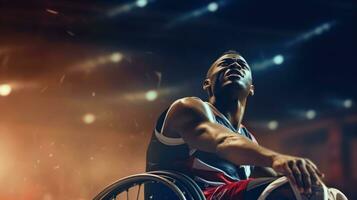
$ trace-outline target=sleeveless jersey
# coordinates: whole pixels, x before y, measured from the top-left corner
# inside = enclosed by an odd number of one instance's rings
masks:
[[[238,166],[211,153],[189,148],[182,138],[172,138],[165,136],[162,132],[168,111],[171,109],[169,108],[162,113],[158,120],[149,145],[147,150],[146,171],[163,170],[173,170],[181,172],[189,176],[202,188],[212,187],[247,179],[251,172],[253,166]],[[218,110],[212,105],[207,102],[203,102],[207,110],[211,111],[213,118],[216,122],[226,127],[236,133],[244,136],[255,142],[257,142],[249,131],[242,125],[239,130],[236,130],[229,121],[223,114],[217,114]]]

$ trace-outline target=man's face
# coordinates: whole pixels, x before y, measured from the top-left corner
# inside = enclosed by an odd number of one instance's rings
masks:
[[[243,57],[237,54],[227,54],[222,56],[214,62],[212,66],[207,73],[207,77],[210,81],[213,93],[215,96],[222,94],[227,95],[231,95],[235,96],[240,95],[248,96],[252,89],[252,79],[251,70],[249,66]]]

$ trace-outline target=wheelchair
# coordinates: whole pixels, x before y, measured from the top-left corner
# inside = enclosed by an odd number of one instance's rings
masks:
[[[173,171],[150,171],[150,172],[124,177],[104,188],[93,200],[104,200],[133,199],[137,200],[141,199],[148,200],[207,200],[199,186],[187,175]],[[259,197],[258,200],[265,200],[270,193],[276,188],[289,181],[286,177],[280,177],[274,181],[267,187],[264,190]],[[311,199],[320,199],[328,200],[328,191],[326,185],[321,188],[317,188],[316,191],[321,193]],[[312,198],[306,198],[299,195],[297,189],[292,190],[295,194],[297,199],[300,200],[310,199]],[[347,199],[343,194],[339,199]],[[129,194],[131,190],[135,190],[133,194]],[[142,190],[143,186],[145,187],[145,191]]]
[[[184,174],[178,172],[170,171],[151,171],[149,172],[125,177],[111,184],[103,189],[93,200],[104,200],[131,199],[140,200],[138,199],[153,200],[205,200],[205,197],[200,188],[191,178]],[[148,193],[147,188],[154,189],[155,193]],[[144,193],[142,189],[143,185],[146,188]],[[135,190],[133,195],[133,191],[130,195],[130,190]],[[161,187],[160,191],[156,190]]]

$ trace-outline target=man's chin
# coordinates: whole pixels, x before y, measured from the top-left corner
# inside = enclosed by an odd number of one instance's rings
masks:
[[[241,82],[237,81],[228,81],[222,85],[220,89],[220,91],[216,91],[218,96],[220,94],[226,96],[231,96],[234,98],[246,93],[247,93],[247,89],[245,85]],[[249,94],[249,91],[248,92]]]
[[[245,83],[240,82],[242,81],[237,80],[235,81],[229,81],[225,82],[222,86],[222,89],[226,90],[237,91],[245,90],[246,88],[244,84]]]

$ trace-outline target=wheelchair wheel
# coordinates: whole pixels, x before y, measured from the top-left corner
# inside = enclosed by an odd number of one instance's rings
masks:
[[[139,200],[143,193],[142,186],[146,184],[160,184],[160,187],[166,187],[175,195],[176,199],[181,200],[188,200],[185,196],[185,191],[183,191],[174,183],[177,181],[170,180],[161,176],[153,174],[144,173],[126,177],[117,181],[112,184],[108,186],[92,200],[112,200],[121,199],[125,198],[129,200],[130,199]],[[130,194],[130,190],[135,190],[136,195],[131,193]],[[149,199],[155,200],[155,197],[151,196]]]
[[[164,170],[166,171],[151,171],[147,173],[152,174],[158,175],[167,179],[175,183],[181,190],[185,195],[187,199],[198,200],[205,200],[205,196],[200,188],[191,178],[184,174],[178,172],[172,171],[168,171]]]

